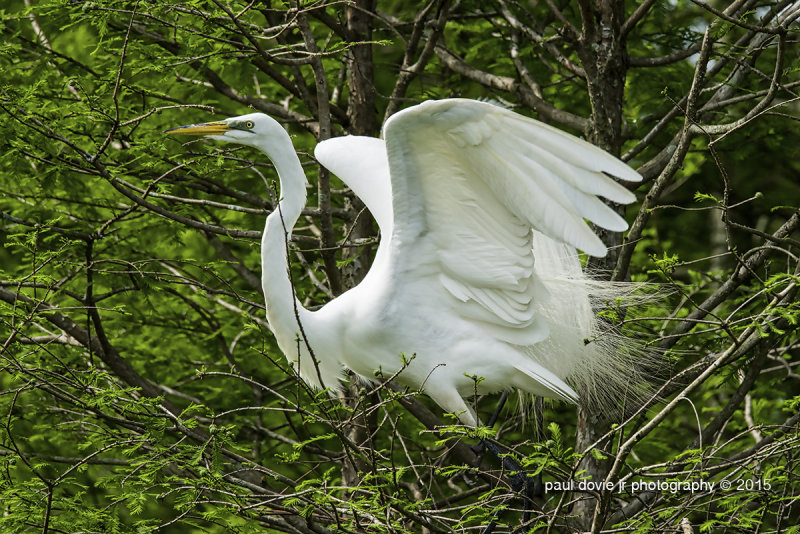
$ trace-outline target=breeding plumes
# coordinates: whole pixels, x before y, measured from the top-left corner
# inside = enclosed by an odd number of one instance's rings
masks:
[[[322,141],[315,149],[316,159],[345,182],[366,205],[379,225],[381,238],[371,269],[360,284],[312,312],[297,301],[288,273],[287,242],[306,202],[306,177],[287,133],[277,121],[260,113],[168,130],[171,134],[204,135],[217,140],[254,146],[268,155],[279,176],[281,197],[278,206],[267,218],[261,246],[262,280],[269,324],[282,351],[304,380],[317,388],[339,388],[347,368],[366,380],[374,380],[377,372],[425,392],[446,411],[456,413],[464,424],[477,425],[478,419],[463,398],[473,395],[512,389],[569,402],[614,396],[631,378],[618,356],[618,337],[604,335],[592,305],[616,294],[618,286],[584,276],[576,249],[601,258],[608,250],[585,220],[612,231],[625,231],[627,223],[598,197],[622,204],[632,203],[636,196],[614,180],[638,182],[641,176],[612,155],[569,134],[490,103],[460,99],[429,101],[394,114],[385,124],[382,139],[348,136]]]

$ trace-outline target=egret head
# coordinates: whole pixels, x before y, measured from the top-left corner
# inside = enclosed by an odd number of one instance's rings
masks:
[[[275,120],[264,113],[253,113],[217,121],[178,127],[166,130],[167,134],[180,135],[205,136],[215,140],[255,146],[263,150],[270,146],[278,144],[279,140],[287,137],[286,130]]]

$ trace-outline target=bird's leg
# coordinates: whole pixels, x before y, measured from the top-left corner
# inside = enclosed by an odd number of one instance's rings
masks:
[[[542,497],[544,493],[542,475],[540,470],[534,477],[532,484],[526,484],[525,491],[527,497],[523,512],[522,519],[523,524],[528,523],[531,518],[531,506],[533,497]],[[543,398],[539,396],[535,396],[535,415],[536,433],[535,437],[536,441],[540,443],[544,440],[543,417]]]
[[[543,492],[543,485],[541,479],[541,473],[532,479],[526,475],[524,470],[511,452],[498,444],[486,439],[482,439],[472,448],[479,456],[477,464],[480,464],[480,455],[487,449],[500,460],[505,469],[515,473],[511,476],[512,488],[516,493],[525,488],[527,494],[532,491],[532,496],[541,496]],[[542,407],[542,398],[536,397],[536,405],[537,441],[541,441],[543,433]],[[509,392],[505,391],[498,402],[497,406],[488,423],[487,427],[493,427],[497,420],[501,411],[507,400]]]
[[[524,524],[530,521],[530,509],[533,497],[543,494],[540,474],[535,478],[529,477],[515,457],[512,452],[496,443],[486,439],[482,439],[480,444],[501,460],[505,469],[514,473],[510,477],[513,494],[505,498],[500,506],[492,515],[491,519],[481,534],[492,534],[497,524],[497,519],[507,503],[516,498],[516,494],[522,494],[525,505],[522,520]],[[527,527],[522,532],[528,532]],[[541,486],[537,489],[537,482]]]
[[[490,418],[488,423],[488,427],[493,427],[497,420],[501,411],[505,404],[507,400],[509,393],[508,391],[504,391],[501,396],[500,400],[499,400],[495,410]]]
[[[519,492],[534,482],[532,478],[528,477],[523,468],[514,456],[512,452],[495,442],[485,439],[480,440],[485,448],[500,460],[505,470],[514,473],[510,476],[512,491]]]
[[[478,465],[480,463],[483,452],[487,450],[500,460],[505,470],[514,473],[510,476],[511,488],[515,494],[524,494],[523,499],[527,501],[523,515],[523,524],[530,520],[530,503],[533,496],[537,494],[537,480],[541,489],[541,474],[534,478],[528,476],[521,465],[512,452],[495,442],[486,439],[482,439],[472,448],[478,455]],[[483,529],[482,534],[493,534],[500,512],[508,502],[516,498],[516,495],[509,495],[503,502],[499,509],[494,512],[487,526]],[[493,413],[488,422],[488,427],[493,427],[508,398],[507,390],[502,395]],[[544,493],[539,489],[538,494]],[[539,417],[540,412],[536,412]]]
[[[525,502],[522,518],[523,525],[531,521],[531,506],[534,497],[540,497],[544,495],[543,487],[542,474],[538,473],[533,477],[528,476],[511,451],[494,442],[483,438],[475,447],[476,453],[480,454],[487,449],[501,461],[505,469],[514,473],[510,477],[512,490],[516,493],[521,493]],[[536,396],[535,401],[535,440],[541,442],[544,436],[543,421],[543,398]],[[489,427],[493,426],[508,397],[508,392],[504,392],[495,411],[489,421]],[[499,514],[499,510],[493,514],[489,524],[483,529],[482,534],[492,534],[496,526]],[[511,500],[515,497],[510,495],[502,502],[501,509]]]
[[[504,391],[501,396],[498,402],[495,410],[489,420],[487,426],[490,428],[494,426],[499,416],[499,415],[507,400],[509,393],[508,391]],[[485,440],[482,439],[472,447],[473,451],[479,456],[475,465],[479,465],[482,459],[482,454],[486,448]]]

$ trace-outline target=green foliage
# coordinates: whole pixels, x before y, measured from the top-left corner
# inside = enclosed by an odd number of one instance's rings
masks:
[[[12,0],[0,6],[0,126],[0,532],[474,532],[496,519],[499,531],[519,531],[522,520],[555,533],[590,529],[597,494],[608,499],[599,530],[676,531],[685,519],[697,532],[798,531],[797,459],[798,230],[777,231],[797,218],[800,141],[797,130],[797,26],[788,25],[778,98],[756,107],[768,94],[778,51],[776,32],[754,32],[736,23],[769,24],[772,2],[723,21],[690,1],[655,2],[625,37],[624,95],[618,106],[622,154],[647,175],[626,218],[643,224],[624,269],[635,282],[658,282],[665,290],[633,310],[625,297],[598,304],[614,332],[635,336],[663,362],[651,369],[658,400],[639,412],[627,405],[614,414],[576,414],[573,406],[544,404],[544,439],[534,440],[536,418],[507,406],[495,427],[464,428],[417,393],[384,383],[379,369],[374,384],[355,383],[338,396],[310,390],[298,380],[268,330],[259,282],[259,232],[277,197],[275,173],[265,158],[249,149],[167,139],[163,129],[259,109],[285,122],[310,178],[309,207],[292,243],[292,275],[300,300],[313,309],[363,276],[374,250],[376,232],[349,191],[327,188],[310,155],[325,118],[333,133],[376,131],[386,112],[423,99],[456,96],[494,99],[580,135],[590,135],[598,104],[591,95],[576,33],[588,29],[577,2],[556,13],[544,2],[379,3],[380,13],[366,18],[364,32],[343,3],[315,4],[223,2]],[[597,481],[609,474],[616,492],[548,492],[528,516],[501,462],[468,448],[481,438],[503,443],[529,475],[547,482]],[[694,117],[685,118],[703,33],[710,24],[713,42]],[[716,484],[710,492],[632,491],[631,483],[694,481]],[[489,422],[497,396],[473,401],[481,421]],[[678,149],[681,130],[700,124],[682,156]],[[352,57],[368,46],[373,62],[353,65]],[[363,100],[374,124],[362,124],[356,111]],[[452,51],[460,61],[449,65],[436,43]],[[676,156],[674,175],[658,176]],[[372,69],[367,89],[356,77]],[[706,128],[744,120],[734,129]],[[328,101],[332,111],[321,117],[320,102]]]

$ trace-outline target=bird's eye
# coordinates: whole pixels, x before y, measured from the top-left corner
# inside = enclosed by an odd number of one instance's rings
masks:
[[[245,123],[245,127],[248,129],[253,129],[254,127],[254,123],[251,121],[246,121]]]

